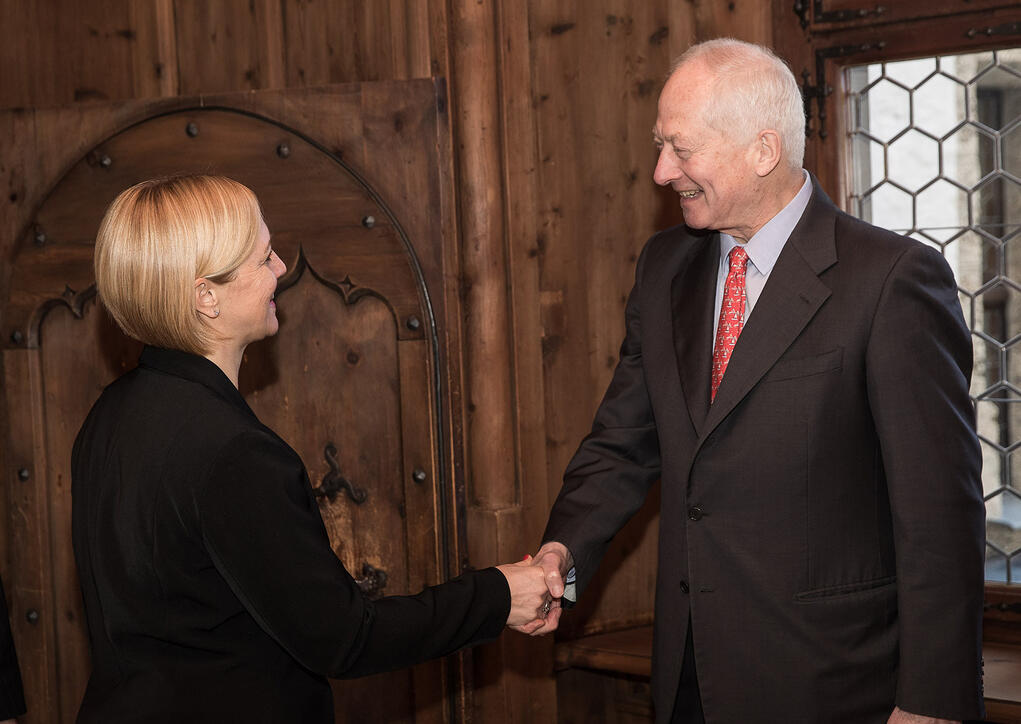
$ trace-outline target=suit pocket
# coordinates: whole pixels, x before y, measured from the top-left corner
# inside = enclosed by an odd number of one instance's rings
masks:
[[[879,593],[896,585],[896,576],[887,576],[881,578],[802,591],[795,594],[795,600],[800,603],[811,603],[838,600],[858,594],[873,593]]]
[[[771,382],[805,377],[841,369],[842,365],[843,347],[839,347],[821,354],[809,357],[792,359],[784,359],[777,362],[763,378],[762,382]]]

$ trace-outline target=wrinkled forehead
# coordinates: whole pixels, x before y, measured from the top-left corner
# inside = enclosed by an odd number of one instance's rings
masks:
[[[681,74],[681,68],[669,78],[660,95],[657,107],[657,115],[653,133],[660,140],[666,140],[677,134],[690,133],[703,124],[705,106],[708,100],[709,85],[700,78],[689,78]]]

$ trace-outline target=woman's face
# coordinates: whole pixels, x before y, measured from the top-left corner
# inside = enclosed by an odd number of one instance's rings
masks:
[[[286,271],[286,266],[272,249],[269,231],[264,222],[260,222],[260,232],[253,251],[240,267],[235,278],[219,288],[219,329],[231,340],[243,346],[276,333],[279,327],[274,300],[277,281]]]

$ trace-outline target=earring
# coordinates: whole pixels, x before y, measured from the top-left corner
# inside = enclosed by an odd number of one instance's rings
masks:
[[[217,308],[213,310],[213,313],[214,317],[218,317],[220,313],[220,310]]]

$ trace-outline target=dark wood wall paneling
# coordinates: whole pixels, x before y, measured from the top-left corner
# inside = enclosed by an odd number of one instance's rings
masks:
[[[0,0],[0,108],[25,108],[10,123],[31,123],[31,109],[114,100],[436,76],[446,77],[451,121],[447,154],[456,189],[457,218],[445,220],[448,268],[461,270],[443,281],[461,294],[463,326],[447,330],[447,357],[460,363],[464,429],[452,431],[463,442],[466,489],[468,541],[463,563],[480,567],[534,552],[565,464],[585,432],[612,370],[623,331],[622,311],[638,252],[650,233],[679,219],[675,198],[650,182],[656,157],[650,140],[658,93],[671,59],[695,41],[725,34],[770,44],[774,4],[763,0],[654,0],[477,1],[473,0],[132,0]],[[555,717],[552,641],[508,635],[474,653],[475,711],[480,721],[547,722]],[[570,637],[651,621],[655,567],[656,500],[652,500],[632,526],[622,533],[582,609],[564,618],[562,636]],[[6,259],[17,232],[48,191],[39,180],[58,178],[67,165],[67,149],[8,148],[38,173],[10,174],[13,159],[0,157],[1,200],[26,210],[6,215],[0,238]],[[115,117],[104,127],[78,128],[68,113],[68,147],[84,149],[120,127]],[[401,174],[400,158],[366,159],[389,177]],[[5,480],[16,484],[10,460],[4,458]]]

